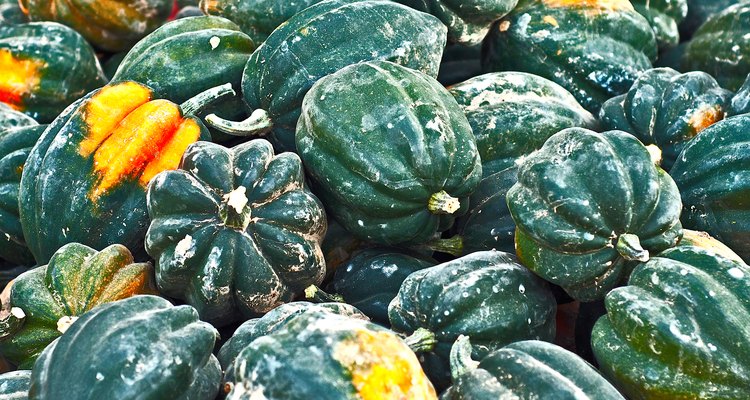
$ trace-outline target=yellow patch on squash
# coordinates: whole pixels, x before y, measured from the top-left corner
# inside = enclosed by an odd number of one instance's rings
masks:
[[[428,399],[436,399],[436,393],[426,377],[416,357],[399,338],[389,332],[378,332],[361,329],[356,331],[356,336],[350,340],[338,344],[334,350],[333,357],[349,370],[352,376],[352,382],[361,400],[396,400],[407,399],[411,400]]]
[[[542,0],[542,3],[546,6],[552,8],[586,9],[586,14],[602,14],[606,12],[619,11],[635,11],[629,0]]]
[[[694,133],[691,137],[695,136],[705,129],[724,118],[725,114],[721,107],[717,105],[713,106],[705,107],[698,110],[692,114],[688,122],[694,130]]]
[[[557,28],[559,25],[557,21],[553,16],[547,15],[548,16],[544,16],[542,19],[544,22]]]
[[[42,71],[47,65],[44,61],[39,60],[18,58],[9,49],[0,49],[0,102],[5,103],[15,110],[22,111],[25,109],[23,102],[23,98],[33,93],[38,87],[40,83]]]

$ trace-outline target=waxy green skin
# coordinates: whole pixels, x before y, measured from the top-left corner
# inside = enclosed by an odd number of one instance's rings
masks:
[[[306,187],[303,167],[298,156],[292,152],[274,155],[271,143],[261,138],[228,149],[218,144],[199,142],[187,148],[178,170],[161,172],[149,185],[147,202],[151,224],[146,235],[146,250],[156,260],[157,282],[161,291],[169,296],[184,300],[196,307],[202,318],[217,326],[225,325],[241,318],[255,317],[301,294],[308,285],[321,284],[325,271],[325,264],[320,246],[326,227],[326,216],[322,205]],[[243,190],[247,203],[241,205],[241,213],[230,193]]]
[[[633,9],[609,10],[603,11],[593,7],[548,7],[540,0],[521,0],[516,8],[507,16],[493,25],[485,41],[483,52],[483,67],[486,72],[501,71],[521,71],[535,74],[556,82],[574,95],[580,104],[592,113],[597,113],[602,103],[611,97],[625,93],[641,72],[651,68],[651,62],[656,59],[657,49],[653,31],[646,20]]]
[[[707,232],[739,254],[746,261],[750,260],[750,153],[748,149],[750,145],[750,115],[746,114],[728,118],[709,127],[689,143],[678,158],[670,172],[680,190],[683,204],[682,223],[687,228]]]
[[[682,58],[681,66],[684,71],[700,70],[711,74],[723,88],[734,91],[740,88],[750,72],[750,4],[744,3],[738,3],[711,17],[697,30],[687,46]]]
[[[240,88],[243,68],[256,46],[248,36],[241,32],[236,24],[224,18],[211,16],[203,16],[180,19],[167,23],[138,42],[127,54],[120,64],[111,82],[117,82],[129,80],[142,83],[152,88],[157,97],[164,98],[179,104],[206,90],[228,82],[236,89]]]
[[[711,124],[723,119],[728,110],[732,93],[720,87],[714,78],[703,72],[695,71],[682,74],[670,68],[656,68],[644,72],[636,81],[627,94],[615,97],[604,103],[599,115],[603,128],[607,130],[621,130],[634,134],[642,143],[658,145],[662,152],[662,168],[669,170],[680,152],[690,140]]]
[[[569,92],[557,84],[539,76],[521,72],[500,72],[485,74],[450,87],[450,92],[464,111],[476,137],[485,176],[517,165],[521,158],[540,148],[549,137],[563,129],[571,127],[581,127],[589,129],[597,129],[598,123],[593,115],[584,109]]]
[[[391,324],[388,318],[388,307],[390,303],[396,296],[404,280],[412,273],[438,264],[436,260],[402,250],[387,248],[371,248],[357,253],[344,264],[337,269],[329,286],[330,291],[343,297],[344,301],[356,307],[375,322],[387,326]]]
[[[63,25],[52,22],[36,22],[9,26],[0,26],[0,49],[9,50],[14,57],[21,59],[32,59],[44,62],[45,66],[41,68],[39,84],[30,95],[21,98],[23,112],[41,123],[49,123],[54,119],[70,104],[92,90],[104,85],[106,78],[92,48],[79,33]]]
[[[679,246],[662,253],[634,271],[627,286],[613,290],[606,297],[607,314],[596,322],[592,336],[592,346],[601,370],[630,399],[743,399],[750,390],[750,267],[743,263],[724,258],[710,251],[693,246]]]
[[[133,263],[132,255],[124,246],[114,245],[99,252],[74,242],[63,247],[53,256],[48,265],[35,268],[17,277],[10,288],[9,301],[5,308],[16,307],[21,309],[25,315],[19,328],[0,332],[4,336],[0,341],[0,354],[21,369],[31,369],[40,353],[54,340],[62,334],[57,323],[64,317],[77,317],[97,306],[133,294],[157,294],[153,276],[153,267],[147,263]]]
[[[481,359],[489,353],[515,341],[529,339],[552,341],[555,336],[555,321],[556,301],[545,283],[518,262],[512,254],[495,251],[484,251],[474,253],[452,261],[412,273],[403,283],[395,299],[390,303],[388,314],[393,330],[410,334],[419,328],[424,328],[436,335],[437,343],[434,350],[423,355],[423,365],[434,384],[439,387],[447,387],[450,381],[450,373],[448,363],[450,348],[460,334],[471,337],[474,358]]]
[[[23,23],[28,22],[28,19],[21,9],[17,0],[0,0],[0,26],[6,26],[14,24],[19,24]]]
[[[39,125],[36,120],[29,116],[12,108],[4,103],[0,103],[0,133],[10,129],[31,126]]]
[[[683,234],[679,218],[682,205],[677,187],[667,173],[654,165],[647,149],[632,135],[619,131],[599,133],[579,128],[568,128],[551,137],[539,151],[529,156],[519,169],[518,183],[511,188],[507,196],[508,205],[516,226],[516,250],[522,263],[544,279],[562,287],[573,298],[583,301],[592,301],[603,298],[608,291],[626,279],[629,272],[637,262],[635,257],[618,249],[621,241],[627,241],[627,234],[636,236],[642,248],[653,254],[675,245]]]
[[[6,400],[27,400],[30,384],[31,370],[17,370],[19,371],[8,372],[0,375],[0,396]]]
[[[633,0],[631,2],[636,11],[643,16],[649,23],[654,31],[655,37],[660,50],[666,49],[676,46],[680,40],[680,35],[678,29],[678,25],[686,16],[688,12],[688,0]]]
[[[556,345],[542,341],[528,340],[513,343],[493,352],[481,359],[475,369],[470,370],[460,376],[449,390],[442,396],[441,400],[484,399],[558,399],[625,400],[622,395],[588,363],[575,354]]]
[[[508,14],[517,4],[519,0],[396,0],[397,2],[433,15],[440,19],[448,27],[448,42],[466,45],[475,45],[481,43],[489,30],[492,23]]]
[[[298,149],[314,189],[335,219],[356,236],[385,245],[420,244],[429,241],[436,232],[448,229],[453,222],[453,215],[437,215],[428,210],[428,203],[433,195],[443,190],[453,197],[464,201],[475,190],[481,178],[481,163],[471,128],[456,101],[436,80],[420,72],[386,61],[375,61],[352,65],[320,80],[305,97],[296,137]]]
[[[88,399],[103,398],[155,400],[159,399],[200,400],[214,399],[219,390],[221,371],[218,361],[211,353],[219,333],[209,324],[199,320],[196,310],[189,306],[174,306],[166,300],[155,296],[146,295],[133,297],[100,306],[85,314],[72,325],[64,335],[47,347],[33,367],[29,399]]]
[[[372,60],[388,60],[425,73],[433,77],[437,76],[443,49],[446,43],[446,29],[435,17],[389,1],[357,1],[333,0],[314,5],[297,14],[268,37],[251,56],[245,68],[242,81],[242,91],[245,101],[251,109],[264,109],[275,125],[268,138],[278,150],[295,151],[295,129],[300,116],[303,97],[318,79],[358,62]]]
[[[681,39],[684,40],[690,39],[696,30],[712,16],[724,10],[737,3],[737,0],[687,0],[688,8],[688,13],[684,20],[680,23],[679,28]]]
[[[732,99],[730,105],[728,114],[731,116],[748,113],[750,113],[750,73],[745,82],[742,86],[737,92]]]

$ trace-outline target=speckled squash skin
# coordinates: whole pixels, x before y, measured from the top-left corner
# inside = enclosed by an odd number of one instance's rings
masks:
[[[98,398],[153,400],[163,399],[188,400],[210,400],[215,398],[219,389],[221,370],[218,362],[211,352],[219,333],[209,324],[198,320],[197,312],[190,306],[174,306],[163,298],[143,294],[103,305],[85,314],[71,326],[67,332],[45,349],[35,364],[32,373],[29,398],[38,400],[51,399],[93,399]]]
[[[707,232],[739,254],[745,261],[750,260],[750,153],[746,150],[750,144],[750,115],[746,114],[728,118],[711,126],[690,142],[679,156],[670,173],[679,187],[683,205],[682,222],[686,228]]]
[[[25,113],[41,123],[51,122],[64,108],[90,91],[105,84],[106,79],[92,48],[79,33],[63,25],[52,22],[38,22],[0,27],[0,102]]]
[[[319,397],[323,394],[330,400],[360,399],[364,400],[437,399],[435,390],[425,375],[415,355],[403,341],[391,331],[369,322],[338,315],[319,316],[303,314],[288,322],[283,329],[255,340],[240,352],[231,371],[232,381],[225,383],[225,387],[231,388],[227,398],[247,400],[261,397],[270,400],[305,400]]]
[[[137,260],[144,259],[143,239],[149,222],[146,210],[146,187],[151,178],[163,170],[176,168],[183,153],[189,144],[201,139],[210,139],[206,129],[197,118],[184,115],[180,106],[165,100],[153,100],[153,90],[134,82],[122,82],[96,90],[72,105],[50,125],[30,152],[22,175],[19,202],[21,222],[26,241],[37,262],[41,264],[46,263],[54,252],[66,243],[77,242],[99,249],[114,243],[120,243],[132,250]]]
[[[571,127],[581,127],[589,129],[597,129],[598,123],[593,115],[584,109],[567,90],[553,82],[538,76],[521,72],[500,72],[485,74],[449,87],[450,91],[464,111],[475,135],[483,166],[485,176],[516,165],[527,155],[540,148],[549,137],[563,129]]]
[[[295,150],[295,130],[304,96],[317,80],[344,67],[361,61],[374,60],[388,60],[425,73],[433,77],[437,76],[440,61],[446,42],[446,28],[434,17],[390,1],[375,0],[371,1],[331,0],[314,5],[297,14],[271,34],[268,38],[252,55],[245,68],[242,83],[242,93],[249,108],[264,110],[274,125],[268,137],[277,150]]]
[[[556,399],[625,400],[622,395],[588,363],[575,354],[556,345],[542,341],[529,340],[512,343],[491,353],[458,377],[453,386],[442,396],[440,400],[503,399]],[[471,354],[461,354],[462,350],[454,350],[458,356],[467,357]]]
[[[745,263],[731,260],[699,247],[680,246],[666,251],[634,270],[627,286],[613,290],[606,297],[607,314],[596,322],[592,336],[592,346],[601,370],[630,399],[743,399],[750,390],[750,269]]]
[[[556,302],[546,283],[517,262],[516,258],[510,254],[496,251],[474,252],[455,260],[412,273],[403,283],[396,297],[389,306],[388,315],[394,331],[410,334],[421,327],[435,334],[437,341],[434,350],[420,356],[426,371],[435,385],[441,389],[450,385],[449,355],[451,347],[460,334],[471,337],[474,357],[481,359],[489,353],[515,341],[530,339],[550,341],[555,338],[555,320]]]
[[[113,245],[100,251],[72,242],[58,250],[47,265],[35,268],[17,277],[3,292],[3,307],[0,311],[0,321],[9,325],[0,330],[0,353],[8,360],[22,369],[30,369],[41,352],[55,339],[63,334],[73,320],[99,305],[140,294],[157,294],[153,268],[149,263],[135,263],[130,252],[122,245]],[[22,317],[11,309],[20,308]]]
[[[397,2],[433,15],[440,19],[448,27],[448,42],[466,45],[475,45],[481,43],[489,30],[492,23],[508,14],[517,4],[519,0],[396,0]]]
[[[680,35],[678,29],[678,25],[686,16],[688,12],[688,0],[633,0],[631,2],[635,10],[647,20],[653,29],[659,49],[662,50],[676,46],[680,40]]]
[[[568,128],[551,137],[540,150],[526,159],[519,169],[518,182],[509,191],[507,197],[509,209],[517,227],[515,241],[518,256],[522,263],[543,278],[563,288],[571,297],[583,301],[592,301],[603,298],[608,291],[625,280],[633,266],[648,259],[650,255],[675,245],[683,234],[679,218],[682,207],[677,186],[667,173],[655,165],[646,147],[630,134],[619,131],[598,133],[579,128]]]
[[[745,82],[742,86],[737,92],[732,99],[730,105],[728,114],[731,116],[748,113],[750,113],[750,73]]]
[[[146,250],[156,260],[157,282],[164,294],[186,301],[197,309],[203,319],[220,326],[242,318],[255,317],[302,294],[309,285],[320,284],[325,273],[325,263],[320,246],[326,227],[326,218],[322,203],[305,187],[303,166],[295,153],[274,154],[271,144],[264,139],[257,139],[229,149],[207,142],[199,142],[188,148],[177,170],[164,172],[156,177],[149,186],[147,202],[151,224],[146,236]]]
[[[4,131],[15,128],[39,125],[33,118],[19,111],[17,111],[7,104],[0,102],[0,131]]]
[[[683,71],[699,70],[704,71],[714,76],[721,86],[732,91],[738,90],[745,80],[750,72],[750,4],[743,2],[731,6],[719,13],[712,16],[697,30],[688,44],[682,57],[681,67]]]
[[[412,273],[439,264],[433,259],[403,250],[379,247],[360,251],[337,269],[328,287],[330,291],[343,297],[344,301],[356,307],[375,322],[385,326],[389,326],[388,311],[389,304],[396,296],[404,280]]]
[[[17,370],[19,371],[8,372],[0,375],[0,395],[5,400],[27,400],[30,384],[31,370]]]
[[[483,67],[486,72],[499,71],[519,71],[531,73],[547,78],[562,86],[575,96],[579,103],[592,113],[597,113],[603,102],[611,97],[625,93],[641,72],[649,69],[657,54],[657,47],[653,31],[646,20],[634,10],[630,2],[626,0],[593,0],[581,1],[559,0],[520,0],[518,5],[509,15],[495,23],[484,43],[483,56]]]
[[[166,21],[172,10],[173,0],[124,0],[112,2],[108,1],[64,0],[19,0],[19,4],[31,21],[55,21],[71,27],[77,31],[97,48],[111,52],[123,51],[131,47],[139,40],[158,27]]]
[[[688,142],[706,128],[725,117],[730,106],[731,92],[721,88],[713,77],[703,72],[695,71],[682,74],[670,68],[656,68],[644,72],[636,81],[627,94],[615,97],[604,103],[599,115],[603,128],[607,130],[621,130],[633,134],[643,143],[657,145],[662,152],[661,167],[669,171],[678,155]]]

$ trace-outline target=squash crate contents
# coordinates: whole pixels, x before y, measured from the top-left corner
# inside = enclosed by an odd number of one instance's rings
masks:
[[[748,0],[245,0],[0,0],[0,399],[99,400],[485,400],[518,399],[747,400],[750,396],[750,8]]]

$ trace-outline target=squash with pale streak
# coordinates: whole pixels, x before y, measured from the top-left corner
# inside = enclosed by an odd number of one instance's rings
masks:
[[[655,164],[647,148],[632,135],[619,131],[598,133],[579,128],[569,128],[552,136],[540,150],[528,157],[519,170],[518,181],[507,194],[507,202],[516,226],[516,250],[522,263],[543,278],[563,288],[573,298],[583,301],[600,300],[612,288],[624,282],[632,268],[639,263],[647,261],[650,255],[676,245],[682,235],[682,227],[679,219],[682,205],[677,187],[669,175]]]
[[[5,400],[27,400],[30,385],[31,371],[29,370],[17,370],[19,371],[8,372],[0,375],[0,396]]]
[[[131,253],[122,245],[113,245],[99,252],[77,243],[71,243],[58,250],[47,265],[35,268],[19,276],[6,287],[2,295],[1,326],[5,329],[0,329],[0,354],[21,369],[30,369],[39,355],[51,342],[64,333],[73,321],[98,305],[139,294],[156,294],[152,265],[145,263],[134,263]]]
[[[325,273],[325,262],[319,245],[327,228],[324,207],[306,187],[303,166],[295,153],[274,154],[271,144],[264,139],[256,139],[229,149],[217,144],[199,142],[188,147],[177,170],[164,172],[156,176],[148,188],[148,211],[151,222],[146,237],[146,250],[156,261],[156,277],[159,288],[166,295],[183,300],[197,309],[202,319],[218,326],[260,315],[301,295],[308,286],[321,283]]]
[[[199,97],[180,106],[165,100],[152,100],[153,92],[147,87],[134,82],[125,82],[106,86],[91,93],[67,109],[43,134],[30,153],[22,175],[19,202],[22,228],[28,245],[37,262],[44,265],[55,251],[66,243],[77,242],[99,249],[115,243],[123,244],[132,251],[137,259],[144,259],[143,238],[149,223],[146,208],[146,187],[149,181],[161,171],[176,168],[185,149],[196,140],[209,138],[206,128],[191,114],[207,102],[220,96],[209,93],[209,98]]]
[[[749,73],[745,82],[741,88],[737,92],[732,99],[729,112],[729,116],[732,116],[741,114],[750,113],[750,75]]]
[[[682,74],[670,68],[656,68],[644,72],[636,81],[627,94],[615,97],[604,103],[599,115],[603,128],[607,130],[622,130],[634,135],[646,145],[655,144],[662,152],[662,168],[669,170],[680,152],[690,140],[712,124],[723,119],[727,113],[732,93],[720,87],[712,77],[704,72],[696,71]]]
[[[174,1],[170,0],[130,0],[108,1],[72,0],[19,0],[19,4],[31,21],[55,21],[69,26],[78,32],[97,48],[111,52],[123,51],[129,48],[142,38],[165,22],[171,13]]]
[[[106,79],[92,48],[77,31],[53,22],[40,22],[6,26],[0,26],[0,102],[25,113],[41,123],[50,122],[71,103],[83,96],[90,91],[105,84]]]
[[[649,23],[653,30],[660,50],[667,49],[676,46],[680,40],[680,35],[678,29],[678,25],[686,16],[688,12],[688,0],[632,0],[631,2],[635,10],[645,18]]]

